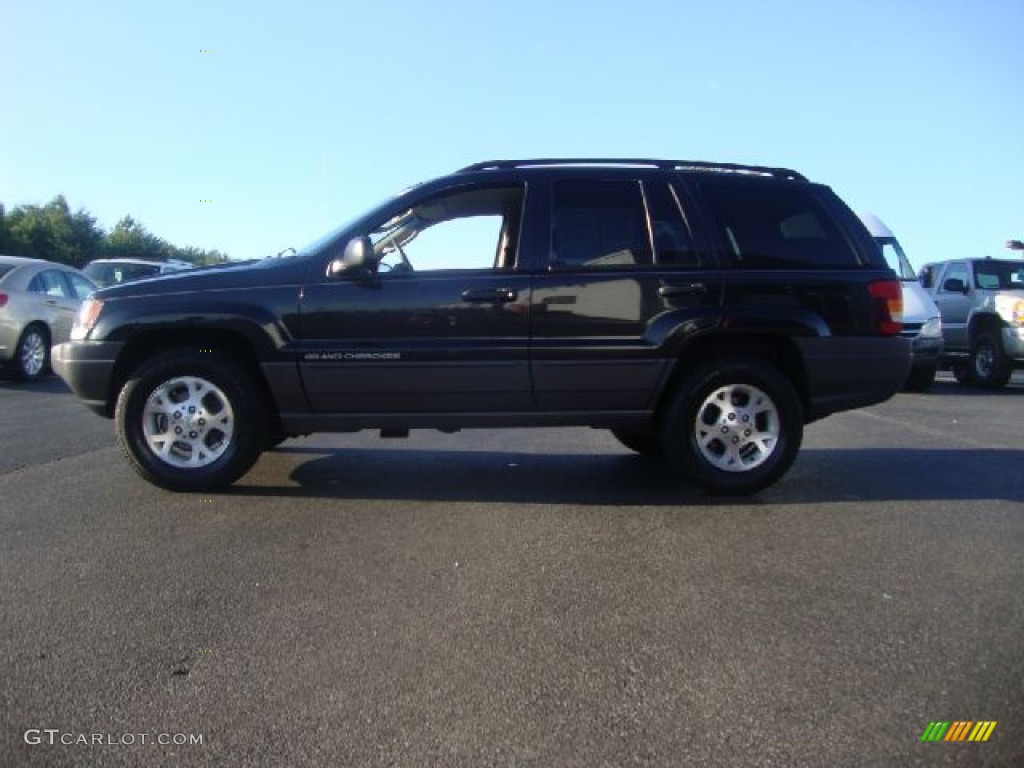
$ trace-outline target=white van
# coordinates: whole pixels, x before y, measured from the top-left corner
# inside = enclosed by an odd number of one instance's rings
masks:
[[[934,381],[943,346],[942,329],[940,313],[935,303],[918,281],[916,273],[892,231],[874,214],[861,212],[859,217],[881,248],[887,263],[901,279],[903,306],[903,336],[912,339],[912,366],[904,389],[912,391],[923,391],[929,388]]]

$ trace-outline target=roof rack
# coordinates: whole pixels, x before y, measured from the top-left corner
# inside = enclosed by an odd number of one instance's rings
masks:
[[[483,161],[459,169],[458,173],[531,167],[558,166],[606,166],[613,165],[629,167],[652,167],[664,170],[693,170],[768,176],[800,181],[808,180],[801,174],[788,168],[741,164],[694,161],[635,158],[539,158],[533,159]]]

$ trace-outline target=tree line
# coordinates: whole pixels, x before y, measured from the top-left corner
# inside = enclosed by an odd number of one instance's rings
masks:
[[[96,218],[81,208],[72,214],[64,195],[58,195],[45,205],[19,205],[8,213],[0,202],[0,254],[40,258],[80,268],[90,261],[99,258],[138,258],[158,260],[179,259],[200,266],[228,261],[228,256],[220,251],[176,246],[148,231],[141,223],[126,214],[109,232],[98,225]]]

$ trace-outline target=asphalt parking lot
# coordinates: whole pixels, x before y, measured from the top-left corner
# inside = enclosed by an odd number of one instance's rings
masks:
[[[407,441],[382,441],[372,434],[322,435],[286,442],[227,493],[175,496],[138,480],[117,451],[110,424],[86,411],[54,377],[32,387],[0,380],[3,435],[0,445],[0,766],[764,766],[1022,765],[1024,756],[1024,377],[999,393],[963,388],[944,376],[927,395],[903,394],[875,408],[835,416],[811,426],[794,469],[778,486],[749,499],[714,499],[673,481],[659,464],[629,454],[604,432],[583,429],[415,434]],[[921,742],[931,721],[997,721],[985,743]]]

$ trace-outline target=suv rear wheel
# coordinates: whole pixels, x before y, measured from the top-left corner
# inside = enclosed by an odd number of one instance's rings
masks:
[[[971,379],[975,383],[986,388],[1001,388],[1008,382],[1012,373],[1012,367],[1010,361],[1004,353],[1001,345],[997,336],[989,332],[985,332],[978,336],[972,348],[970,362]]]
[[[784,474],[793,463],[802,440],[803,414],[799,399],[791,383],[771,365],[756,359],[726,359],[702,366],[682,383],[668,409],[663,425],[662,439],[665,455],[676,470],[707,491],[718,494],[743,494],[755,492],[769,486]]]
[[[135,470],[148,481],[171,491],[211,490],[232,484],[252,467],[266,442],[266,429],[258,391],[248,374],[233,361],[216,353],[180,348],[162,353],[144,363],[122,388],[115,411],[116,430],[122,449]]]

